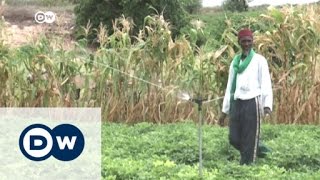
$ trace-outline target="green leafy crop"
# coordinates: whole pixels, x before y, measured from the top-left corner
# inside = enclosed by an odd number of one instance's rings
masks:
[[[198,174],[198,153],[197,126],[190,122],[173,124],[159,125],[145,123],[141,123],[133,125],[117,124],[112,124],[108,123],[103,126],[102,165],[103,172],[102,173],[104,179],[199,179]],[[264,125],[262,128],[262,140],[266,144],[274,151],[265,158],[259,158],[254,165],[248,166],[239,166],[239,153],[228,144],[228,129],[215,126],[205,125],[204,128],[203,151],[203,159],[204,163],[203,176],[204,179],[318,179],[320,176],[320,147],[319,143],[320,137],[320,129],[316,126],[280,125]]]

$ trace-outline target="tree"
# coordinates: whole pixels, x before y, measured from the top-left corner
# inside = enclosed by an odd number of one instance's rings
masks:
[[[200,0],[182,0],[180,1],[187,12],[191,14],[195,13],[200,9],[202,5],[201,4],[202,1]]]
[[[140,28],[142,28],[144,19],[147,15],[158,13],[159,14],[163,13],[165,20],[169,21],[172,27],[172,34],[176,36],[179,32],[179,30],[189,24],[188,16],[188,12],[186,10],[187,7],[193,7],[200,5],[200,0],[80,0],[80,2],[75,8],[76,19],[76,23],[78,27],[86,25],[89,20],[92,24],[92,28],[97,28],[101,22],[106,25],[110,29],[109,33],[112,33],[112,22],[115,19],[124,15],[124,16],[132,19],[135,25],[133,29],[133,34],[137,34]],[[195,8],[191,8],[191,12]]]
[[[249,5],[247,4],[253,0],[225,0],[223,3],[223,8],[230,11],[234,12],[235,11],[241,12],[244,11],[248,11]]]

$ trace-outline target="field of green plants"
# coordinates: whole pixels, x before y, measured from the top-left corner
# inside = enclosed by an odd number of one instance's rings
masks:
[[[147,123],[142,123],[131,125],[108,123],[103,126],[102,162],[103,166],[102,175],[104,179],[186,179],[199,179],[198,172],[198,151],[197,127],[192,121],[172,124],[158,125]],[[290,180],[313,179],[320,179],[320,148],[319,144],[320,136],[320,130],[318,126],[308,125],[269,125],[265,124],[262,128],[262,141],[272,149],[272,153],[264,158],[259,158],[254,165],[248,166],[240,166],[239,163],[240,154],[228,144],[228,129],[210,125],[204,126],[203,149],[203,179],[260,179],[264,180],[271,179],[286,179]]]

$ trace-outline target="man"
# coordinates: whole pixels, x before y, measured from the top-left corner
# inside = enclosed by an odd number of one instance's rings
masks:
[[[249,164],[255,161],[257,155],[264,155],[268,149],[264,146],[259,146],[260,124],[261,115],[269,115],[271,114],[273,99],[272,88],[268,65],[266,60],[262,55],[255,53],[252,48],[253,42],[253,33],[248,29],[243,29],[238,34],[238,42],[243,52],[239,55],[235,56],[230,66],[229,71],[228,82],[223,102],[222,114],[219,119],[219,123],[222,124],[228,113],[230,118],[229,127],[229,138],[230,144],[240,151],[241,159],[239,164]]]

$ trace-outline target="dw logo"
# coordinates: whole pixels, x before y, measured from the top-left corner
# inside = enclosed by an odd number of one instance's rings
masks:
[[[48,127],[42,124],[33,124],[24,129],[20,136],[19,141],[19,145],[20,149],[24,156],[31,160],[36,161],[42,161],[48,158],[52,155],[57,159],[63,161],[69,161],[73,160],[79,156],[82,152],[84,148],[85,143],[83,134],[78,128],[73,125],[69,124],[62,124],[57,126],[52,130]]]

